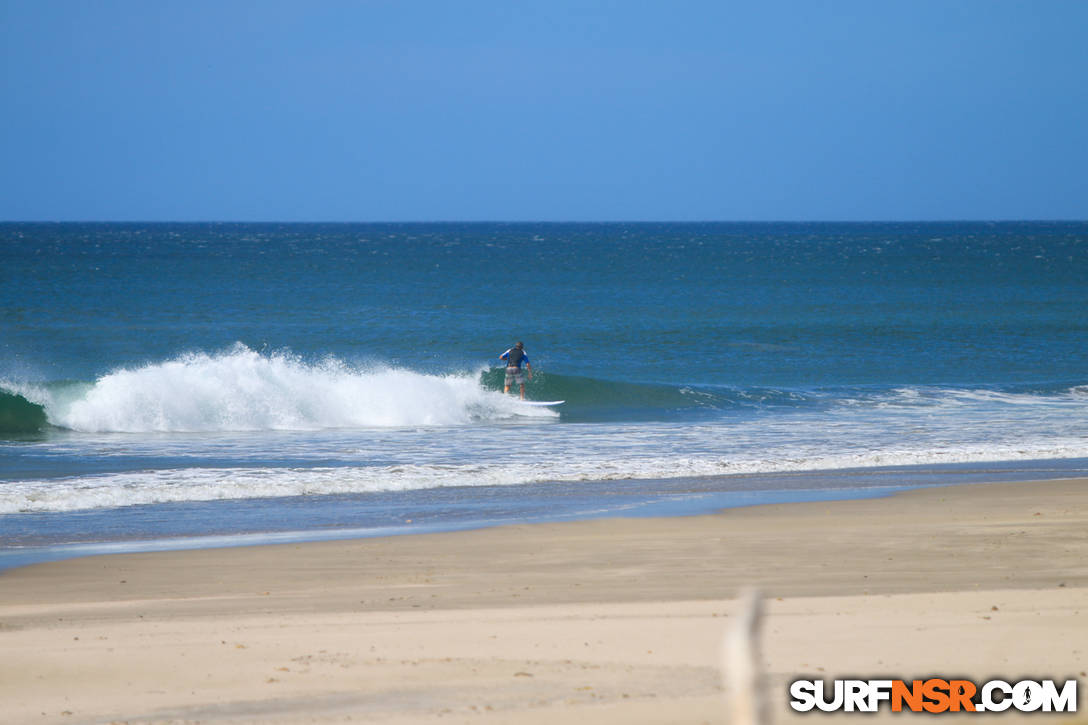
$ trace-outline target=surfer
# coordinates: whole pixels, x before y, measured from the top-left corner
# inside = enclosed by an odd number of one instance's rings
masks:
[[[532,368],[528,356],[525,352],[523,342],[519,341],[515,346],[509,349],[498,357],[506,362],[504,389],[504,394],[508,394],[512,384],[516,381],[520,387],[520,399],[525,400],[525,375],[520,366],[525,362],[529,380],[532,380]]]

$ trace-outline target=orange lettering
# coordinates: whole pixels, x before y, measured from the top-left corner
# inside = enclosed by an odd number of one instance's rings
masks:
[[[927,712],[934,713],[943,713],[949,709],[950,697],[948,694],[949,689],[949,684],[946,680],[934,678],[924,682],[922,688],[923,694],[928,701],[923,703],[923,707]]]
[[[965,680],[953,680],[949,682],[950,696],[950,709],[954,712],[961,711],[961,706],[964,711],[975,712],[975,707],[972,699],[976,692],[977,688],[972,682]]]
[[[893,712],[898,712],[902,711],[904,700],[910,710],[916,712],[920,711],[923,706],[922,681],[918,680],[914,680],[909,688],[903,680],[895,680],[892,685],[891,700],[891,708]]]

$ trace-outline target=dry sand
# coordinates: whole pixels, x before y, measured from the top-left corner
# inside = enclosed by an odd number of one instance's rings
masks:
[[[1088,480],[923,488],[884,499],[762,506],[688,518],[615,519],[352,541],[96,557],[32,566],[0,574],[0,723],[194,722],[217,723],[726,723],[721,674],[723,633],[738,614],[737,592],[758,586],[767,604],[762,646],[771,708],[776,720],[929,720],[933,715],[797,715],[788,710],[787,683],[794,678],[959,676],[971,679],[1080,679],[1080,715],[938,716],[979,721],[1083,722],[1088,708]]]

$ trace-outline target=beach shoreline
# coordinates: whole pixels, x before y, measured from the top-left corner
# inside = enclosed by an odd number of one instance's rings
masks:
[[[76,557],[110,554],[298,543],[451,532],[507,525],[552,523],[613,517],[671,517],[703,515],[735,507],[878,497],[921,487],[1077,478],[1088,474],[1088,459],[1078,458],[835,469],[659,479],[548,481],[517,486],[454,487],[334,496],[283,497],[257,501],[250,499],[148,504],[44,514],[29,512],[0,517],[6,536],[0,551],[0,570]]]
[[[754,506],[689,517],[596,519],[410,536],[88,557],[18,568],[0,574],[0,636],[9,655],[0,667],[0,694],[17,722],[339,722],[349,718],[386,722],[550,722],[572,718],[588,722],[725,722],[720,672],[722,636],[743,589],[756,587],[767,605],[764,656],[776,717],[790,720],[783,684],[795,676],[848,677],[956,675],[971,679],[1080,678],[1083,709],[1088,636],[1082,622],[1088,602],[1088,478],[919,488],[882,498]]]

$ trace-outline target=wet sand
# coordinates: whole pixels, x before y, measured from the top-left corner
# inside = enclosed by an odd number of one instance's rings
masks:
[[[0,698],[10,722],[73,723],[115,722],[304,723],[314,722],[727,723],[721,673],[723,634],[736,618],[740,590],[757,586],[767,606],[761,640],[769,703],[778,721],[807,717],[788,711],[787,682],[798,677],[922,677],[947,674],[970,679],[1080,678],[1083,720],[1088,661],[1088,479],[928,488],[880,499],[759,506],[697,517],[605,520],[503,527],[469,532],[257,547],[90,557],[15,569],[0,575]],[[1052,717],[1011,715],[1004,722]]]

